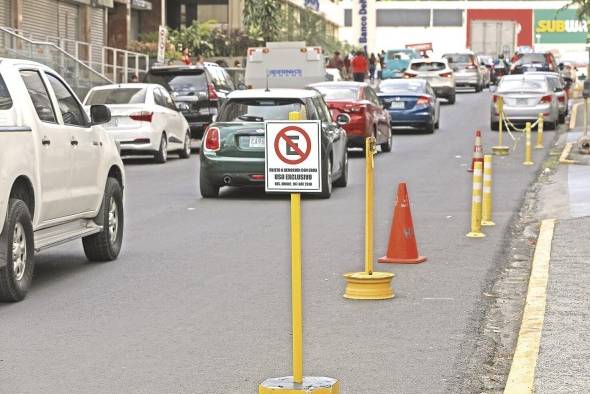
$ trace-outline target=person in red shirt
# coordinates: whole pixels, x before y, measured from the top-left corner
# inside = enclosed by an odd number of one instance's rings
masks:
[[[192,63],[188,48],[184,48],[182,54],[182,62],[187,65],[191,65]]]
[[[353,80],[357,82],[364,82],[369,65],[367,59],[362,51],[358,51],[351,61],[351,65],[353,77]]]

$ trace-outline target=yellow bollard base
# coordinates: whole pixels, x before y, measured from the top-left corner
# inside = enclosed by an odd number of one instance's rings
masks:
[[[522,164],[526,166],[530,166],[534,165],[534,162],[530,161],[526,161],[522,163]]]
[[[486,236],[484,233],[478,232],[470,232],[465,236],[472,238],[482,238]]]
[[[535,144],[535,149],[542,149],[545,147],[541,144],[537,144],[536,146]]]
[[[286,394],[310,393],[323,394],[340,394],[340,384],[336,379],[325,377],[303,377],[303,383],[294,383],[292,375],[287,377],[273,378],[269,378],[259,385],[259,394],[281,393]]]
[[[394,293],[391,284],[394,274],[387,272],[374,272],[371,274],[364,272],[344,273],[347,282],[344,297],[349,299],[370,300],[377,300],[390,299],[394,297]]]
[[[507,146],[493,146],[492,149],[494,155],[499,156],[505,156],[509,154],[510,148]]]
[[[482,226],[495,226],[495,223],[492,221],[482,220],[481,223]]]

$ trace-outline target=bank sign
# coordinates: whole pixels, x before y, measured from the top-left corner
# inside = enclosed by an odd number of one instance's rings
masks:
[[[535,26],[534,31],[534,42],[539,44],[580,43],[587,43],[588,23],[577,19],[576,10],[570,9],[563,9],[561,10],[535,10],[534,13]]]

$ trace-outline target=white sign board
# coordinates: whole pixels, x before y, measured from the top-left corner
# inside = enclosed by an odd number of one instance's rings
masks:
[[[167,30],[165,26],[159,26],[158,37],[158,46],[157,59],[157,63],[164,63],[165,61],[165,54],[167,42]]]
[[[320,192],[322,185],[320,121],[270,121],[265,123],[265,191],[270,192]]]

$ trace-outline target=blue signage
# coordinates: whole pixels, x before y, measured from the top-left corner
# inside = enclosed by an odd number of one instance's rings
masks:
[[[268,71],[268,76],[271,77],[277,78],[292,77],[302,77],[303,75],[303,70],[301,69],[272,69]]]

